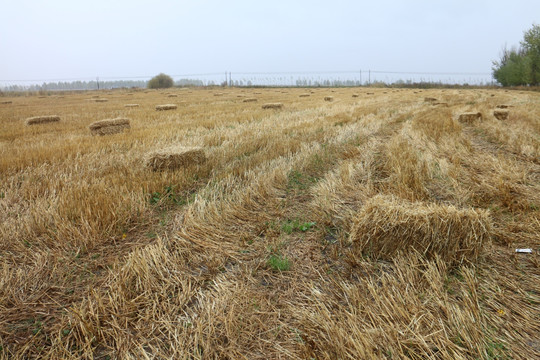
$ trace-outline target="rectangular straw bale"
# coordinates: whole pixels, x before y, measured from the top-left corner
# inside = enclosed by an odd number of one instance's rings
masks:
[[[139,107],[139,104],[125,104],[124,107],[130,108]]]
[[[281,109],[283,108],[283,104],[281,103],[267,103],[262,105],[262,109]]]
[[[98,102],[102,103],[103,102],[107,102],[108,100],[109,99],[101,98],[96,98],[98,99],[93,99],[94,102]]]
[[[494,110],[494,116],[499,120],[505,120],[507,119],[509,115],[509,111],[507,110]]]
[[[146,162],[147,166],[151,168],[154,171],[173,170],[195,164],[203,164],[207,159],[204,150],[199,147],[176,147],[172,148],[164,149],[154,153],[149,156]]]
[[[169,98],[176,97],[178,96],[175,94],[169,94],[167,95]]]
[[[492,227],[488,211],[477,209],[461,209],[451,206],[408,202],[390,197],[378,195],[367,201],[365,205],[354,219],[350,239],[354,249],[377,258],[390,260],[400,252],[408,252],[415,251],[421,253],[428,259],[432,259],[437,255],[451,266],[455,266],[467,261],[472,262],[476,261],[484,248],[490,242]]]
[[[43,124],[46,123],[56,122],[60,121],[60,117],[56,115],[48,115],[46,116],[37,116],[26,119],[26,124],[29,125]]]
[[[359,97],[359,94],[352,94],[352,97],[355,98]]]
[[[437,100],[436,98],[430,97],[425,97],[424,100],[426,102],[436,102]]]
[[[461,114],[460,114],[458,119],[460,122],[467,123],[472,123],[476,121],[477,120],[481,120],[482,118],[482,114],[479,112],[469,112]]]
[[[300,94],[299,97],[308,97],[311,95],[306,93],[304,94]]]
[[[165,104],[161,105],[156,105],[155,109],[158,111],[172,110],[177,109],[177,105],[173,104]]]
[[[255,102],[259,101],[255,98],[247,98],[242,101],[246,103],[249,102]]]
[[[1,101],[0,104],[12,104],[12,101]]]
[[[325,101],[329,101],[330,102],[334,100],[335,99],[331,96],[325,96],[324,99]]]
[[[97,121],[93,123],[89,126],[90,132],[91,130],[92,135],[101,135],[99,136],[114,134],[122,132],[126,129],[130,129],[130,120],[126,118],[117,118],[113,119],[108,119]]]

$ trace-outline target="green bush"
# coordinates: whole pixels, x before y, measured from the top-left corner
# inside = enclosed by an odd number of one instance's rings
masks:
[[[151,89],[165,88],[169,88],[173,86],[174,84],[172,77],[163,73],[161,73],[149,80],[147,87]]]

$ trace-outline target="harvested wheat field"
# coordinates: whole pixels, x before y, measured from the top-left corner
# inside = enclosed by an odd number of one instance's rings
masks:
[[[320,89],[321,94],[332,92],[333,103],[320,96],[304,96],[306,89],[219,89],[194,89],[182,92],[183,105],[174,111],[155,111],[164,94],[153,91],[115,91],[66,94],[63,98],[5,97],[13,103],[0,109],[0,358],[14,359],[539,359],[540,355],[540,93],[497,90],[404,90],[397,92],[367,89]],[[87,129],[96,119],[129,118],[130,131],[108,136],[93,136]],[[156,170],[145,161],[161,149],[185,149],[168,153],[184,157]],[[40,126],[24,126],[24,120],[36,114],[57,114],[62,122]],[[263,104],[282,104],[281,111],[265,111],[263,106],[236,100],[238,92]],[[511,116],[502,122],[492,115],[498,104],[511,105]],[[86,101],[89,97],[106,95],[108,102]],[[447,103],[447,107],[433,107],[425,98]],[[533,253],[516,253],[516,248],[531,248]],[[136,111],[124,106],[136,102]]]

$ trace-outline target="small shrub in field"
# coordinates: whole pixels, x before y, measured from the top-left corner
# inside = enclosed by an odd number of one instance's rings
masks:
[[[268,265],[272,270],[277,271],[286,271],[290,270],[290,263],[289,259],[284,256],[280,255],[272,254],[268,260]]]
[[[147,87],[151,89],[168,88],[172,87],[174,85],[174,81],[173,80],[170,76],[163,73],[160,73],[160,74],[154,77],[148,82]]]

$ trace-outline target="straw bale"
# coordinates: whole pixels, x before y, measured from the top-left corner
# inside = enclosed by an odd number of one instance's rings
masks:
[[[101,135],[99,136],[114,134],[122,132],[126,129],[130,129],[130,120],[126,118],[117,118],[113,119],[108,119],[97,121],[93,123],[89,126],[90,132],[91,130],[92,135]]]
[[[173,104],[165,104],[161,105],[156,105],[156,110],[159,111],[172,110],[177,109],[177,105]]]
[[[246,103],[249,102],[255,102],[259,101],[255,98],[247,98],[242,101]]]
[[[481,120],[482,118],[482,114],[479,112],[468,112],[460,115],[458,120],[461,122],[466,123],[472,123],[476,121],[477,120]]]
[[[507,110],[494,110],[494,113],[493,113],[496,119],[497,118],[499,120],[505,120],[507,119],[509,115],[509,111]]]
[[[359,95],[357,94],[352,94],[353,99],[354,98],[359,97]]]
[[[437,101],[437,99],[432,97],[425,97],[424,100],[426,102],[430,102],[432,103]]]
[[[324,99],[324,101],[328,101],[330,102],[334,100],[335,99],[331,96],[325,96]]]
[[[497,107],[495,108],[502,109],[506,109],[513,106],[505,104],[500,104],[495,106]]]
[[[281,109],[283,108],[283,104],[281,103],[265,103],[267,104],[263,104],[262,107],[264,109]]]
[[[48,115],[46,116],[37,116],[26,119],[26,124],[29,125],[43,124],[46,123],[56,122],[60,121],[60,117],[56,115]]]
[[[370,95],[374,95],[374,92],[368,92],[365,94]]]
[[[103,102],[107,102],[108,100],[109,99],[101,98],[96,98],[98,99],[94,99],[93,101],[102,103]]]
[[[12,104],[12,101],[1,101],[0,104]]]
[[[139,107],[139,104],[125,104],[124,107],[130,108]]]
[[[305,94],[300,94],[299,97],[309,97],[310,95],[311,94],[303,93]]]
[[[459,209],[453,206],[409,202],[386,196],[379,195],[369,199],[354,220],[350,237],[350,241],[353,245],[354,249],[377,258],[389,260],[396,256],[399,252],[405,252],[417,251],[430,260],[437,255],[451,266],[458,265],[466,261],[473,262],[477,260],[483,249],[490,243],[492,227],[488,211],[479,209]]]
[[[168,96],[169,98],[176,97],[178,96],[175,94],[168,94]]]
[[[147,166],[151,168],[153,171],[172,170],[188,166],[189,165],[205,163],[207,159],[203,149],[199,147],[176,147],[174,148],[170,148],[158,151],[150,155],[146,162]]]

